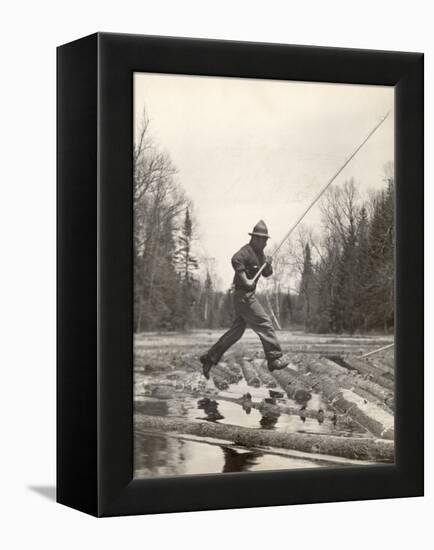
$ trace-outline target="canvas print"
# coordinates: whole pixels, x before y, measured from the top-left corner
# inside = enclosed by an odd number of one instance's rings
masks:
[[[394,462],[394,199],[394,87],[165,74],[134,73],[134,184],[134,474],[135,478],[354,466]]]

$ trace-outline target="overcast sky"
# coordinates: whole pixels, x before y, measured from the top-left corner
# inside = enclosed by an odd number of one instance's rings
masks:
[[[279,242],[299,215],[388,110],[392,113],[336,180],[337,186],[353,176],[363,197],[369,189],[384,187],[383,176],[385,162],[394,161],[394,87],[308,83],[301,82],[136,73],[134,80],[134,114],[136,131],[142,117],[144,105],[151,120],[150,132],[161,149],[168,151],[178,171],[178,180],[194,204],[194,213],[198,223],[198,245],[201,255],[215,259],[214,268],[226,289],[234,276],[229,259],[249,238],[247,234],[259,219],[264,219],[274,242]],[[304,220],[305,224],[318,228],[320,219],[318,206]]]

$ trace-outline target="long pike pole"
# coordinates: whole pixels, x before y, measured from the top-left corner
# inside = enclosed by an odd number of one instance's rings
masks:
[[[345,162],[331,178],[320,192],[308,206],[290,229],[272,254],[273,258],[298,225],[317,201],[322,196],[332,183],[360,150],[375,132],[379,128],[389,115],[390,110],[371,131],[353,153],[349,156]],[[256,282],[267,264],[265,262],[252,280]]]

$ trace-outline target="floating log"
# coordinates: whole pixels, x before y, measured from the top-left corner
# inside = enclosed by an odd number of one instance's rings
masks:
[[[151,382],[149,381],[144,381],[142,382],[144,390],[150,393],[152,393],[153,392],[155,388],[164,387],[169,388],[169,387],[174,389],[178,386],[177,382],[173,380],[168,380],[163,378],[159,380],[157,379]]]
[[[285,350],[287,353],[302,354],[313,354],[326,355],[330,354],[337,355],[343,355],[349,352],[354,351],[354,345],[346,345],[324,344],[320,344],[310,343],[305,345],[295,344],[285,344]]]
[[[363,398],[347,388],[342,388],[336,385],[336,381],[324,375],[312,374],[312,382],[316,391],[318,391],[334,406],[344,413],[350,415],[352,419],[371,432],[375,436],[387,439],[394,439],[394,417],[379,407],[372,403],[365,403]]]
[[[337,365],[336,366],[338,370],[329,368],[331,361],[323,358],[320,361],[314,362],[309,366],[310,372],[320,375],[331,376],[331,373],[341,373],[336,376],[335,383],[337,387],[348,389],[352,389],[354,387],[359,387],[366,391],[379,400],[385,401],[385,399],[393,397],[393,393],[384,387],[372,381],[364,379],[356,370],[350,371],[346,371],[346,369]]]
[[[380,352],[384,352],[384,351],[393,347],[394,345],[394,343],[387,345],[375,350],[369,352],[362,355],[363,359],[364,358],[371,356]]]
[[[261,359],[255,359],[252,364],[261,382],[265,387],[270,388],[277,388],[277,383],[275,379],[268,370],[265,366],[266,361]]]
[[[361,373],[368,376],[370,380],[390,390],[394,391],[394,381],[384,377],[378,369],[367,362],[355,357],[347,357],[346,360],[352,367]]]
[[[341,422],[338,416],[333,412],[329,412],[325,413],[321,410],[308,409],[303,407],[292,407],[284,404],[272,403],[263,400],[262,402],[253,404],[253,407],[257,409],[262,413],[270,415],[280,416],[282,414],[297,416],[303,419],[309,418],[317,420],[322,418],[322,421],[326,420],[333,423],[335,425],[339,424],[341,428],[345,427],[346,429],[350,427],[348,421]],[[352,427],[355,427],[353,423]]]
[[[239,381],[239,377],[233,372],[228,368],[226,363],[221,362],[216,365],[212,367],[212,374],[216,374],[225,380],[230,384],[236,383]]]
[[[366,380],[362,378],[358,377],[354,379],[354,384],[359,387],[367,391],[376,397],[381,400],[385,400],[393,397],[393,392],[387,389],[372,381]]]
[[[275,391],[277,390],[270,389],[269,392],[270,397],[272,398],[283,399],[284,397],[284,393],[280,391]]]
[[[285,354],[309,355],[313,354],[324,355],[342,355],[354,353],[362,353],[371,350],[373,345],[365,343],[358,345],[355,343],[320,343],[312,341],[308,343],[296,343],[284,342]],[[262,353],[262,346],[249,341],[248,349],[253,359]]]
[[[372,465],[374,462],[368,461],[354,460],[346,458],[328,455],[305,453],[301,451],[270,447],[265,450],[263,448],[249,447],[249,451],[253,452],[257,452],[261,454],[271,455],[289,458],[305,459],[323,466],[344,465],[354,465],[358,466],[363,465]],[[166,432],[165,437],[175,438],[184,441],[188,441],[197,442],[221,448],[232,449],[238,452],[245,452],[244,446],[235,445],[228,441],[208,438],[203,438],[198,436],[182,434],[178,434],[174,432]],[[155,433],[152,431],[140,430],[140,434]]]
[[[135,417],[135,430],[140,434],[140,429],[158,432],[174,432],[203,437],[208,437],[229,440],[235,444],[250,447],[270,447],[290,449],[317,454],[325,454],[355,459],[390,463],[394,461],[394,443],[388,440],[359,437],[342,437],[330,435],[305,434],[301,433],[287,433],[255,428],[247,428],[226,424],[220,424],[213,422],[200,422],[174,418],[144,415],[138,413]]]
[[[376,357],[372,357],[365,360],[376,369],[380,373],[384,376],[385,375],[389,376],[394,377],[395,373],[395,363],[393,358],[390,362],[382,359],[384,358]]]
[[[220,390],[225,390],[229,388],[229,385],[227,381],[218,374],[213,373],[214,369],[211,369],[211,370],[210,374],[215,386]]]
[[[250,362],[246,360],[242,360],[241,364],[244,377],[245,378],[248,385],[254,387],[260,387],[261,384],[259,379],[256,373],[256,371]]]
[[[373,402],[378,406],[387,412],[392,415],[395,414],[393,410],[385,400],[379,400],[374,398],[374,396],[365,390],[361,388],[357,387],[353,387],[352,390],[355,393],[359,395],[367,401]]]
[[[173,398],[175,394],[177,389],[174,383],[169,384],[167,383],[155,383],[151,384],[143,384],[144,390],[144,396],[151,396],[155,398],[162,399],[169,399]],[[140,386],[140,384],[137,385]]]
[[[241,380],[243,377],[241,366],[237,363],[233,357],[229,357],[226,362],[227,368],[234,374],[238,377],[238,380]]]
[[[279,384],[285,391],[290,399],[293,399],[300,403],[308,401],[311,399],[311,385],[305,381],[301,375],[296,371],[287,367],[280,371],[273,371],[272,375],[276,379]]]
[[[321,358],[321,361],[311,362],[308,367],[308,370],[317,374],[323,374],[327,376],[338,376],[343,375],[347,376],[349,373],[348,369],[337,364],[333,361],[329,359],[325,358]]]

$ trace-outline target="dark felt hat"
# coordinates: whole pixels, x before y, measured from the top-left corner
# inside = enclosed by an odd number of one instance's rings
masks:
[[[260,220],[254,227],[252,232],[248,234],[252,236],[257,236],[269,238],[267,226],[263,220]]]

